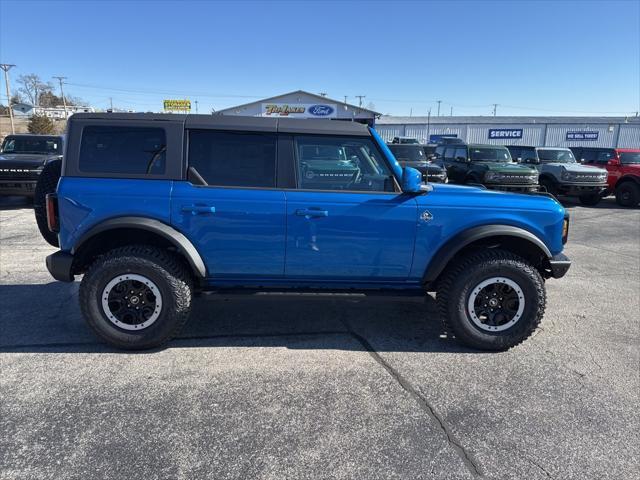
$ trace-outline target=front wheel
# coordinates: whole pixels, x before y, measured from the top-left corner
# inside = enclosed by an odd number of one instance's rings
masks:
[[[600,194],[596,193],[595,194],[591,193],[593,194],[587,194],[581,195],[580,194],[579,199],[582,205],[589,206],[594,206],[598,204],[600,202],[601,198]]]
[[[437,291],[437,301],[439,309],[448,330],[453,332],[457,340],[468,346],[484,350],[499,351],[506,350],[522,342],[532,334],[538,326],[542,318],[546,303],[546,294],[543,280],[537,269],[524,259],[510,252],[497,249],[493,249],[468,255],[448,269],[439,283]]]
[[[616,201],[620,206],[629,207],[636,206],[640,201],[640,186],[634,183],[628,181],[616,188]]]
[[[85,274],[80,286],[80,305],[84,316],[89,325],[99,337],[112,346],[123,349],[146,349],[160,346],[175,336],[187,321],[191,307],[192,291],[191,275],[178,257],[168,251],[149,246],[139,245],[114,249],[96,260]]]

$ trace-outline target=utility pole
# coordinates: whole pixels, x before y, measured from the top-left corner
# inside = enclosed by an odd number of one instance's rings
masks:
[[[12,107],[11,103],[10,88],[8,72],[12,67],[16,66],[12,64],[0,64],[0,68],[4,71],[5,82],[6,84],[6,92],[9,112],[11,128],[12,134],[15,134],[15,130],[14,123]]]
[[[344,97],[344,103],[346,106],[347,102],[347,98],[348,98],[345,94]]]
[[[430,122],[431,112],[431,108],[428,109],[427,129],[427,142],[430,143]]]
[[[363,98],[366,98],[366,96],[362,95],[357,95],[354,97],[358,98],[359,102],[359,108],[363,107],[362,106],[363,100]]]
[[[63,104],[65,119],[68,119],[66,102],[63,90],[63,81],[68,77],[58,76],[54,76],[52,77],[59,80],[59,82],[61,95],[63,103]]]
[[[327,97],[328,93],[326,92],[321,92],[318,94],[322,97]]]
[[[500,104],[493,104],[493,115],[494,117],[496,116],[497,106]]]
[[[437,103],[438,104],[437,111],[437,115],[439,118],[440,114],[440,109],[442,101],[440,100],[438,100]]]
[[[194,101],[195,105],[196,114],[198,114],[198,100],[196,100]]]
[[[451,107],[450,110],[450,116],[453,116],[453,107]]]

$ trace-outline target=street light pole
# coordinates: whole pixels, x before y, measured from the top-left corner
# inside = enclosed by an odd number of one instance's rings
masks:
[[[440,109],[442,101],[441,100],[437,100],[437,105],[438,103],[437,110],[437,115],[439,118],[440,114]]]
[[[52,77],[59,80],[59,82],[60,88],[64,111],[65,117],[65,119],[68,119],[66,102],[63,90],[63,81],[68,77],[58,76],[57,76]]]
[[[4,71],[5,82],[6,86],[6,92],[9,112],[11,128],[12,134],[15,134],[15,129],[11,101],[10,90],[10,86],[9,82],[8,71],[16,65],[10,64],[0,64],[0,68]]]

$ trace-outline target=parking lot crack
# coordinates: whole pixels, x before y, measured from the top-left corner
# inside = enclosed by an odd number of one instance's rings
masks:
[[[439,428],[443,433],[448,444],[453,448],[469,471],[473,477],[480,477],[484,476],[477,461],[454,436],[451,429],[435,409],[428,401],[415,387],[387,362],[383,359],[366,338],[354,331],[351,327],[344,319],[340,319],[346,329],[362,346],[369,354],[399,385],[419,406],[432,420]]]

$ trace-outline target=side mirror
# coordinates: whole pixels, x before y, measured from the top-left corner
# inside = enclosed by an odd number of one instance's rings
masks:
[[[619,166],[620,164],[620,160],[618,159],[610,159],[607,163],[607,165],[612,166]]]
[[[527,158],[525,161],[525,163],[533,164],[537,164],[539,163],[537,159],[533,158]]]
[[[404,167],[402,171],[402,177],[401,188],[404,193],[421,193],[428,190],[426,185],[422,182],[422,173],[414,168],[408,167]]]
[[[459,156],[455,158],[456,161],[461,162],[466,162],[469,160],[465,157]]]
[[[518,157],[514,160],[518,163],[522,163],[523,161],[524,160],[520,157]]]

